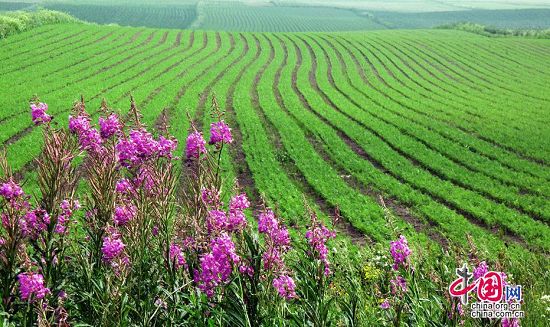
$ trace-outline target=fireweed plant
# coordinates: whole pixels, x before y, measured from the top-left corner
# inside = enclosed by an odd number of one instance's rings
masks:
[[[146,128],[132,98],[129,114],[122,117],[102,103],[97,124],[88,113],[83,99],[75,103],[66,127],[59,128],[47,113],[48,106],[34,98],[30,104],[32,121],[43,130],[44,148],[36,163],[38,174],[38,194],[31,196],[25,193],[6,161],[5,154],[0,156],[0,194],[2,227],[0,233],[1,325],[78,326],[182,325],[201,326],[286,326],[452,325],[473,324],[466,317],[465,309],[444,293],[457,261],[465,254],[457,251],[443,253],[411,247],[404,231],[396,228],[391,214],[387,212],[388,225],[394,232],[392,242],[359,248],[336,236],[334,229],[340,216],[335,214],[330,229],[306,203],[307,223],[299,230],[289,230],[281,216],[263,204],[253,209],[247,195],[238,189],[224,190],[220,162],[223,150],[233,144],[231,129],[224,120],[224,114],[214,107],[209,141],[194,125],[186,140],[185,152],[179,157],[175,152],[179,142],[168,134],[165,123],[153,134]],[[471,244],[470,261],[477,279],[489,268],[487,262],[477,259],[483,256]],[[516,327],[520,321],[481,322]],[[436,271],[428,260],[438,259],[440,270]],[[77,193],[77,184],[83,180],[87,186]],[[494,263],[498,270],[505,266],[499,261]]]

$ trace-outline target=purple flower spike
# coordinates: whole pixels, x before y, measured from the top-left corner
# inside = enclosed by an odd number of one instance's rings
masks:
[[[28,273],[22,273],[18,275],[19,286],[20,290],[21,299],[24,301],[31,301],[34,299],[43,299],[51,291],[44,286],[44,277],[40,274],[30,272]]]
[[[115,258],[120,256],[124,250],[125,246],[124,242],[120,238],[120,234],[117,232],[110,232],[110,234],[103,238],[103,244],[101,250],[103,254],[103,260],[107,262],[111,262]]]
[[[210,131],[211,135],[210,139],[209,144],[224,143],[228,144],[233,142],[232,133],[231,135],[231,130],[228,126],[224,121],[218,121],[220,122],[215,122],[211,124],[211,128]]]
[[[186,150],[186,155],[188,159],[197,158],[199,158],[201,154],[206,154],[207,152],[206,148],[205,146],[206,142],[200,132],[194,132],[189,135],[187,139]]]
[[[380,308],[386,310],[390,308],[390,304],[388,300],[386,299],[380,304]]]
[[[7,200],[11,200],[11,199],[19,197],[23,195],[23,191],[21,187],[16,183],[10,180],[10,181],[3,183],[0,187],[0,195],[6,199]]]
[[[476,280],[485,275],[488,271],[488,266],[485,261],[482,261],[474,270],[473,274],[474,280]]]
[[[411,252],[408,246],[407,239],[402,234],[399,239],[390,243],[390,251],[394,261],[393,270],[397,270],[401,264],[406,268],[408,257],[410,256]]]
[[[45,113],[48,109],[48,105],[44,103],[39,103],[37,104],[32,104],[30,105],[31,109],[32,120],[35,125],[39,125],[45,123],[47,123],[51,121],[52,117]]]
[[[295,284],[294,280],[290,277],[285,275],[281,275],[273,280],[273,285],[274,287],[282,298],[289,300],[297,297],[295,291]]]
[[[99,120],[100,130],[100,134],[103,139],[107,139],[121,131],[122,126],[116,114],[111,114],[106,118],[100,117]]]
[[[180,246],[176,244],[172,244],[170,245],[169,256],[172,264],[174,265],[175,269],[179,269],[182,267],[187,267],[187,264],[182,250]]]

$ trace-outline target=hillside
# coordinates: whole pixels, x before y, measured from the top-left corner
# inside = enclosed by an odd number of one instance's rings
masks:
[[[443,25],[460,23],[466,21],[498,28],[529,29],[541,29],[550,28],[550,6],[543,1],[513,2],[502,0],[480,1],[473,2],[460,0],[434,1],[420,0],[396,1],[338,1],[293,0],[287,1],[243,0],[200,1],[196,0],[164,1],[113,1],[90,0],[40,1],[8,1],[0,0],[0,11],[9,10],[33,10],[40,8],[64,12],[84,21],[102,24],[118,24],[124,26],[166,28],[260,32],[317,32],[431,28]]]

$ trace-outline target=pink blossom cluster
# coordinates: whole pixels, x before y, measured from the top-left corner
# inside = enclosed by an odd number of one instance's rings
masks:
[[[52,118],[50,115],[46,114],[46,112],[48,109],[48,105],[44,103],[40,103],[36,104],[33,103],[30,105],[31,109],[32,120],[35,125],[38,125],[50,122]]]
[[[218,208],[221,206],[220,193],[218,190],[202,189],[201,192],[201,198],[204,203],[207,207]]]
[[[221,121],[215,122],[211,124],[210,132],[211,136],[210,137],[209,144],[213,145],[214,144],[224,143],[229,144],[233,142],[232,133],[231,135],[231,130],[227,124],[222,120]]]
[[[160,157],[170,158],[174,158],[172,153],[177,149],[177,139],[173,138],[166,138],[163,136],[159,136],[158,143],[158,152]]]
[[[151,196],[158,195],[159,190],[154,187],[159,185],[157,184],[153,169],[150,165],[141,165],[134,173],[135,177],[133,179],[127,178],[123,178],[117,181],[115,188],[115,190],[119,195],[122,201],[126,203],[133,200],[132,199],[136,196],[136,192],[140,190],[140,189],[146,191],[146,194]]]
[[[201,132],[197,131],[189,134],[187,138],[186,145],[186,157],[189,159],[198,159],[203,154],[207,154],[206,143]],[[212,145],[229,144],[233,142],[233,138],[229,126],[222,120],[212,123],[210,129],[210,137],[209,144]]]
[[[83,114],[81,114],[77,116],[69,116],[69,121],[68,125],[69,129],[72,133],[79,134],[83,133],[91,128],[90,119],[87,115]]]
[[[391,279],[390,282],[390,286],[391,294],[394,295],[402,294],[406,292],[407,292],[407,285],[406,281],[403,277],[398,275],[395,279]]]
[[[186,145],[186,157],[189,159],[198,159],[201,154],[206,154],[207,152],[206,146],[206,142],[200,132],[194,132],[189,134],[187,138]]]
[[[242,263],[239,267],[239,272],[244,276],[246,276],[253,277],[254,273],[254,267],[246,263]]]
[[[484,261],[483,261],[479,263],[479,264],[474,270],[473,274],[474,280],[476,280],[485,275],[488,271],[488,266],[486,262]]]
[[[118,154],[120,165],[127,168],[137,167],[146,161],[157,156],[161,157],[172,158],[172,153],[177,147],[177,139],[168,139],[161,136],[158,141],[153,138],[152,134],[143,129],[129,131],[128,138],[121,138],[116,146],[116,150]]]
[[[331,275],[330,264],[328,260],[328,249],[326,245],[327,241],[332,238],[336,238],[336,232],[331,231],[327,228],[321,223],[317,221],[314,224],[311,229],[307,231],[305,236],[308,241],[309,246],[312,248],[315,255],[324,265],[324,272],[325,276]]]
[[[133,184],[134,190],[141,188],[148,192],[150,195],[154,195],[154,190],[155,186],[159,186],[155,179],[154,172],[154,168],[150,165],[141,165],[137,171],[133,180]]]
[[[273,286],[277,291],[280,296],[288,300],[297,297],[295,290],[296,286],[294,280],[290,277],[286,275],[282,275],[273,279]]]
[[[393,269],[397,270],[401,264],[406,267],[408,263],[408,257],[410,256],[411,252],[408,245],[407,239],[402,235],[400,235],[399,239],[395,241],[390,242],[390,252],[394,260]]]
[[[0,195],[9,201],[10,200],[16,198],[21,197],[24,193],[22,189],[18,184],[11,180],[9,180],[1,185],[0,188]]]
[[[174,243],[173,242],[170,246],[169,253],[169,257],[172,264],[176,270],[181,268],[183,267],[187,267],[187,265],[182,248],[178,245]]]
[[[69,130],[78,136],[79,140],[80,148],[89,152],[98,154],[102,153],[103,149],[102,145],[103,141],[99,131],[91,126],[90,119],[86,114],[82,114],[75,117],[69,115]]]
[[[272,210],[267,209],[259,214],[258,221],[258,232],[265,235],[266,249],[262,256],[263,265],[266,270],[271,271],[276,276],[273,280],[272,284],[282,298],[291,299],[296,297],[295,288],[295,284],[293,278],[289,276],[287,268],[283,260],[283,256],[290,250],[290,237],[287,229],[276,217]]]
[[[114,229],[107,230],[108,235],[103,238],[103,242],[101,250],[103,255],[103,260],[107,262],[111,262],[113,260],[122,256],[125,248],[125,245],[122,240],[119,232]]]
[[[503,318],[501,322],[502,327],[520,327],[520,320],[517,318]]]
[[[248,199],[244,193],[235,196],[231,198],[229,206],[229,216],[228,231],[239,231],[244,229],[247,225],[246,218],[244,214],[244,210],[248,209],[250,207],[250,203]]]
[[[265,269],[280,272],[285,271],[285,266],[282,257],[290,248],[290,237],[288,231],[284,225],[279,222],[273,211],[267,209],[259,214],[258,221],[258,229],[259,233],[264,234],[266,241],[266,249],[262,257]]]
[[[132,192],[133,190],[133,186],[131,182],[128,179],[124,178],[120,180],[119,180],[116,185],[116,192],[120,193],[121,194],[128,194]]]
[[[44,284],[44,279],[42,275],[37,273],[29,272],[27,273],[22,273],[18,275],[19,288],[20,292],[21,299],[25,301],[31,301],[37,299],[43,299],[50,291]]]
[[[114,218],[114,220],[115,224],[121,226],[127,224],[127,223],[135,218],[137,214],[137,208],[132,204],[126,204],[128,205],[119,206],[115,207]]]
[[[242,231],[247,226],[246,217],[244,212],[250,205],[250,204],[245,194],[235,195],[230,201],[229,210],[228,214],[227,212],[217,209],[213,209],[209,211],[207,219],[207,226],[209,233],[234,232]],[[209,196],[203,191],[203,197]],[[209,202],[213,203],[215,202],[211,201]]]
[[[194,281],[203,292],[209,297],[213,296],[216,287],[228,281],[234,266],[238,266],[241,260],[236,251],[235,246],[229,235],[227,233],[223,233],[211,241],[211,251],[200,258],[200,263],[201,271],[195,270],[194,275]]]
[[[37,239],[42,232],[46,231],[50,223],[50,215],[43,209],[38,208],[28,212],[20,219],[19,223],[23,236],[27,237],[31,239]]]
[[[117,135],[122,129],[122,125],[119,120],[118,116],[115,114],[111,114],[106,118],[100,117],[99,120],[100,131],[100,135],[103,139],[107,139],[111,137],[112,136]]]
[[[226,212],[221,210],[211,210],[208,212],[207,223],[207,228],[209,233],[213,233],[215,231],[221,231],[225,230],[225,229],[228,224],[228,220]]]
[[[58,217],[54,231],[59,234],[65,234],[67,231],[67,225],[73,215],[74,211],[78,210],[80,208],[80,204],[78,200],[71,201],[67,200],[63,200],[60,205],[61,212]]]

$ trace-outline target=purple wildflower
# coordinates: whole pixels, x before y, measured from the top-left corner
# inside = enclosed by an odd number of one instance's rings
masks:
[[[221,204],[220,197],[220,193],[218,190],[202,189],[201,192],[201,197],[203,201],[206,205],[211,207],[218,208]]]
[[[220,210],[211,210],[208,212],[207,227],[209,232],[217,231],[220,232],[226,229],[228,222],[227,216],[225,212]]]
[[[85,115],[78,115],[80,116],[72,117],[74,116],[69,116],[69,130],[74,133],[79,135],[86,131],[87,131],[91,128],[90,121],[89,117]]]
[[[30,301],[34,299],[41,299],[45,297],[51,291],[44,286],[44,277],[40,274],[30,272],[28,273],[22,273],[18,275],[19,286],[21,299],[24,301]]]
[[[272,245],[270,245],[262,255],[262,260],[264,264],[264,269],[269,270],[276,271],[274,272],[281,271],[285,271],[285,264],[283,260],[283,249]]]
[[[116,192],[123,194],[125,194],[130,193],[133,189],[133,187],[131,183],[128,179],[122,178],[124,179],[119,180],[116,185]]]
[[[80,208],[80,204],[78,200],[71,201],[67,200],[63,200],[60,205],[62,212],[58,217],[54,231],[59,234],[64,234],[67,230],[67,224],[72,216],[74,210],[78,210]]]
[[[296,298],[295,287],[296,287],[293,279],[290,277],[286,275],[281,275],[273,280],[273,286],[277,291],[280,296],[288,300],[294,298]]]
[[[335,238],[336,236],[335,232],[331,231],[327,228],[320,222],[316,222],[312,227],[312,229],[308,230],[305,235],[309,245],[313,250],[317,258],[323,263],[325,276],[330,275],[330,264],[328,260],[328,249],[325,243],[331,238]]]
[[[219,237],[212,240],[211,245],[211,251],[200,258],[201,271],[195,271],[194,278],[200,289],[209,297],[213,296],[215,288],[221,284],[227,282],[233,270],[233,265],[237,265],[240,261],[240,257],[235,253],[235,246],[231,239],[226,233],[222,233]]]
[[[258,231],[266,235],[274,245],[278,247],[282,247],[287,248],[290,244],[290,237],[287,229],[284,225],[279,222],[272,210],[267,210],[259,214],[258,225]]]
[[[173,156],[172,151],[173,153],[176,149],[178,144],[177,139],[173,138],[168,139],[162,136],[160,136],[158,142],[158,146],[159,156],[169,158],[171,159]]]
[[[101,250],[103,254],[103,261],[110,262],[117,257],[119,257],[122,253],[124,251],[125,245],[120,238],[120,234],[113,230],[108,232],[110,234],[103,238],[103,242]]]
[[[99,120],[100,130],[100,134],[103,139],[107,139],[121,131],[122,127],[121,123],[120,123],[117,115],[115,114],[111,114],[106,118],[100,117]]]
[[[457,307],[457,311],[460,316],[464,316],[465,312],[464,313],[464,308],[463,308],[461,303],[459,302],[458,301]]]
[[[390,280],[390,287],[392,295],[394,295],[404,293],[407,291],[407,284],[405,279],[401,276],[397,276],[396,279],[394,279]]]
[[[67,223],[69,222],[69,218],[68,217],[64,215],[59,215],[61,216],[58,216],[57,222],[54,229],[54,232],[58,234],[65,234],[67,231]]]
[[[229,220],[227,229],[230,231],[240,231],[244,229],[246,227],[247,223],[245,214],[240,210],[230,210],[229,215]]]
[[[199,132],[192,132],[187,138],[186,151],[186,155],[188,159],[195,158],[199,158],[201,154],[206,154],[207,152],[205,145],[206,143],[201,133]]]
[[[143,130],[134,130],[130,131],[130,139],[133,143],[138,157],[144,160],[149,158],[158,152],[158,142],[154,140],[153,135],[146,131],[142,129]]]
[[[153,171],[150,167],[146,165],[142,165],[139,169],[137,174],[133,181],[133,185],[138,188],[142,187],[147,191],[151,191],[155,185],[156,183],[156,179],[153,175]]]
[[[242,193],[244,194],[237,195],[233,197],[230,201],[230,210],[244,210],[248,208],[249,208],[250,204],[246,196],[246,194]]]
[[[151,231],[153,236],[156,237],[157,237],[159,233],[159,229],[158,225],[154,225],[156,226],[153,226],[152,231]]]
[[[289,250],[290,244],[290,239],[287,228],[280,223],[271,210],[265,210],[264,212],[260,213],[258,221],[258,229],[261,234],[265,234],[266,243],[267,247],[262,256],[262,259],[264,264],[264,268],[268,270],[281,271],[285,270],[285,266],[282,257]]]
[[[139,130],[131,130],[128,139],[121,139],[115,147],[119,157],[119,163],[123,166],[128,168],[140,165],[140,164],[158,154],[159,148],[159,144],[150,133],[143,129]]]
[[[14,198],[19,197],[23,195],[23,191],[21,187],[16,183],[11,180],[10,181],[3,183],[0,187],[0,195],[4,197],[6,200],[10,200]]]
[[[396,241],[392,241],[390,244],[390,251],[394,261],[393,269],[396,270],[399,268],[399,265],[407,266],[407,262],[408,258],[411,253],[410,249],[409,249],[407,240],[404,235],[400,235],[400,238]]]
[[[176,270],[182,267],[186,267],[187,265],[183,252],[180,246],[174,243],[170,245],[169,255],[171,263],[173,264]]]
[[[239,267],[239,272],[244,275],[249,275],[247,276],[252,277],[254,274],[254,269],[253,267],[249,265],[244,265],[244,264]]]
[[[211,128],[210,131],[211,135],[210,139],[209,144],[214,144],[222,142],[223,143],[232,143],[233,139],[232,137],[231,130],[228,126],[224,121],[218,121],[220,122],[215,122],[211,124]]]
[[[114,219],[114,220],[117,225],[124,225],[135,218],[137,214],[137,210],[135,206],[131,204],[124,206],[119,206],[115,208]]]
[[[79,142],[81,149],[89,151],[93,153],[100,153],[102,148],[102,140],[100,134],[97,129],[89,127],[91,128],[82,131],[79,135]]]
[[[520,325],[519,319],[515,318],[503,318],[501,322],[502,327],[519,327]]]
[[[485,275],[488,271],[488,266],[485,261],[482,261],[474,270],[473,274],[474,280],[476,280]]]
[[[385,299],[380,305],[380,308],[386,310],[390,308],[390,304],[388,300],[389,299]]]
[[[37,239],[38,235],[47,229],[50,222],[50,217],[46,211],[42,209],[34,209],[36,210],[29,211],[23,218],[19,220],[19,227],[21,230],[23,235],[32,239]]]
[[[51,121],[52,117],[45,113],[48,109],[48,105],[44,103],[39,103],[37,104],[32,104],[30,105],[31,109],[32,120],[35,125],[39,125],[45,123],[47,123]]]

